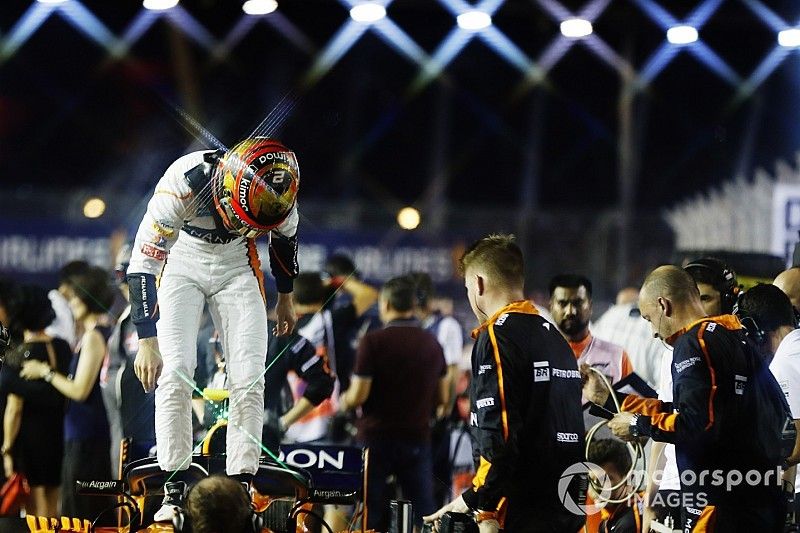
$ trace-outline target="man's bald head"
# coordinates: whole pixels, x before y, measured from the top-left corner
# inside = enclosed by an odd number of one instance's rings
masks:
[[[639,305],[642,317],[650,323],[655,337],[668,340],[690,322],[705,315],[700,302],[700,293],[694,280],[684,269],[671,265],[665,265],[657,268],[647,276],[640,292]]]
[[[773,284],[784,292],[789,297],[792,304],[795,309],[800,309],[800,267],[793,267],[780,273],[775,279]]]
[[[695,282],[691,275],[683,269],[673,265],[664,265],[653,270],[647,277],[642,287],[640,299],[646,297],[649,299],[662,297],[670,299],[677,305],[688,304],[694,299],[699,300],[699,291]]]

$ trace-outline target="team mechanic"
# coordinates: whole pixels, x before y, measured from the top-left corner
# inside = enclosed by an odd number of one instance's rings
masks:
[[[779,468],[783,460],[782,432],[789,410],[780,388],[754,347],[746,338],[741,323],[734,315],[706,317],[695,280],[685,271],[675,266],[662,266],[653,271],[643,285],[639,301],[642,317],[651,323],[654,334],[674,347],[672,363],[673,403],[631,396],[623,397],[621,411],[608,424],[617,437],[628,440],[638,437],[650,437],[658,441],[674,443],[681,485],[685,532],[737,532],[742,531],[781,532],[786,507],[782,504]],[[601,404],[610,398],[590,375],[591,400]]]
[[[565,340],[554,326],[541,317],[535,307],[523,297],[524,269],[522,252],[509,235],[493,235],[475,242],[464,255],[461,264],[471,308],[482,325],[472,333],[476,341],[472,355],[472,381],[470,386],[471,422],[474,437],[477,472],[473,480],[473,486],[456,499],[425,519],[436,527],[438,519],[447,512],[474,512],[482,533],[497,531],[500,526],[512,533],[521,531],[562,533],[579,531],[586,518],[569,512],[562,503],[567,494],[559,495],[559,481],[565,469],[583,461],[584,425],[581,407],[582,386],[576,360]],[[568,494],[574,502],[582,502],[585,496],[576,481]]]
[[[131,315],[139,336],[139,349],[133,369],[147,392],[157,384],[155,418],[158,465],[167,473],[188,468],[192,454],[191,381],[196,364],[196,340],[204,304],[208,303],[214,322],[222,334],[222,345],[226,355],[230,404],[226,467],[227,473],[247,483],[257,470],[263,413],[264,367],[267,348],[267,319],[261,269],[254,238],[270,233],[269,256],[278,291],[276,335],[285,335],[293,330],[295,321],[291,297],[293,279],[298,274],[296,233],[298,221],[296,200],[299,184],[299,169],[294,154],[277,140],[258,137],[242,141],[227,152],[199,151],[178,158],[159,181],[137,233],[127,276],[130,289]],[[185,487],[181,481],[166,484],[164,504],[155,517],[156,521],[171,520],[175,506],[181,506]],[[156,275],[161,274],[157,300]]]

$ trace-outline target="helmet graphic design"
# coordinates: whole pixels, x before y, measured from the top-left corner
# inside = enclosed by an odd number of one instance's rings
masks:
[[[263,137],[257,137],[242,141],[229,150],[218,162],[212,178],[215,206],[226,227],[246,237],[256,237],[264,234],[282,223],[295,205],[299,184],[299,168],[295,155],[279,141]]]

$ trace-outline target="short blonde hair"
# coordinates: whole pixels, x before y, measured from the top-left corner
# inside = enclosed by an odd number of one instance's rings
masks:
[[[513,234],[491,234],[475,242],[469,247],[460,260],[460,267],[462,276],[470,266],[485,270],[492,281],[506,288],[521,288],[524,284],[524,263],[522,251],[516,243]]]

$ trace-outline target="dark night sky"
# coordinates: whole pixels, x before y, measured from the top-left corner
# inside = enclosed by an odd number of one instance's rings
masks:
[[[447,197],[460,203],[492,202],[509,206],[518,202],[534,99],[539,98],[541,134],[538,197],[544,207],[571,205],[606,207],[616,202],[619,75],[582,46],[574,46],[550,72],[545,87],[517,94],[522,75],[483,43],[475,38],[445,70],[444,81],[435,81],[411,99],[406,91],[420,69],[368,31],[329,73],[304,93],[279,134],[299,155],[305,183],[304,198],[394,198],[410,203],[418,198],[429,184],[436,147],[441,146],[449,179]],[[123,60],[114,60],[62,18],[53,16],[11,57],[0,65],[0,179],[4,189],[41,184],[66,192],[79,186],[145,194],[161,171],[190,145],[191,138],[175,117],[170,101],[188,110],[228,145],[244,135],[306,74],[317,55],[304,53],[266,24],[259,24],[221,62],[161,21],[150,29]],[[732,177],[741,164],[749,176],[758,165],[771,169],[777,158],[793,159],[800,146],[800,55],[794,51],[750,98],[735,103],[736,90],[687,53],[680,53],[642,95],[641,174],[636,203],[640,209],[661,208]],[[738,0],[725,0],[699,35],[738,74],[746,79],[775,45],[775,33]],[[595,24],[595,32],[617,52],[629,56],[638,70],[665,39],[663,31],[629,0],[614,0]],[[537,59],[559,28],[532,0],[507,0],[495,15],[493,23],[530,57]],[[430,55],[454,26],[453,16],[436,0],[395,0],[388,15]],[[336,0],[280,0],[281,11],[321,51],[348,17],[347,10]],[[180,4],[220,40],[242,16],[238,1],[185,0]],[[85,0],[84,4],[118,36],[142,8],[134,0]],[[0,10],[0,42],[31,3],[11,1]],[[800,18],[799,2],[766,2],[786,21]],[[700,2],[660,0],[660,4],[679,18]],[[437,144],[436,118],[444,101],[447,119],[444,144]],[[184,76],[179,69],[181,40],[191,71]],[[577,10],[585,1],[563,1],[564,6]],[[752,150],[745,149],[747,132],[753,136]]]

